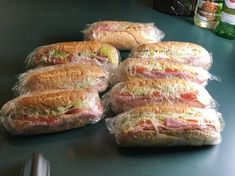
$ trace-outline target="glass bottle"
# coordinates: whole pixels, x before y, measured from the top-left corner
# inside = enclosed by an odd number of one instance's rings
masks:
[[[159,11],[170,14],[181,16],[193,16],[195,9],[196,4],[196,0],[154,0],[154,8]]]
[[[205,28],[214,29],[218,24],[220,20],[221,12],[222,12],[223,0],[198,0],[195,11],[194,18],[194,23],[199,26]]]
[[[221,16],[221,20],[218,26],[216,27],[215,32],[216,34],[226,38],[233,39],[235,39],[235,0],[225,0],[222,14]]]

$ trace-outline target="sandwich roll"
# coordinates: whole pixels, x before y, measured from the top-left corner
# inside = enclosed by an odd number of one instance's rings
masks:
[[[160,79],[183,79],[197,83],[202,85],[206,85],[209,78],[210,79],[215,79],[215,77],[211,75],[208,71],[202,68],[193,66],[187,64],[175,63],[163,60],[148,59],[136,58],[128,58],[121,63],[116,72],[112,77],[111,82],[113,84],[115,84],[119,82],[132,80],[133,78]]]
[[[174,105],[174,103],[181,103],[190,106],[194,107],[203,108],[214,107],[215,103],[210,95],[204,87],[192,82],[180,79],[160,79],[156,80],[148,79],[133,79],[132,81],[128,81],[119,83],[114,86],[109,93],[105,96],[106,106],[109,105],[114,112],[117,113],[123,112],[136,107],[148,105],[156,105],[166,103],[170,105]]]
[[[73,128],[82,127],[88,124],[97,122],[102,118],[103,108],[101,102],[99,98],[98,92],[93,89],[86,88],[86,89],[57,89],[41,91],[36,91],[32,93],[23,95],[16,98],[8,102],[2,107],[1,112],[1,118],[2,126],[10,133],[16,135],[28,135],[57,132],[68,130]]]
[[[201,67],[207,69],[209,69],[212,63],[212,59],[211,56],[207,50],[198,44],[186,42],[168,41],[162,41],[164,42],[153,43],[143,44],[138,46],[131,51],[130,57],[147,58],[151,58],[159,60],[165,60],[173,62],[188,64]]]
[[[108,72],[102,68],[96,65],[89,65],[77,63],[73,64],[69,63],[70,64],[66,64],[56,65],[29,70],[28,72],[24,73],[19,77],[19,81],[13,89],[20,94],[28,93],[28,92],[51,89],[79,88],[93,87],[95,89],[100,92],[105,91],[108,86],[108,82],[109,76]]]
[[[81,62],[84,63],[94,63],[103,67],[109,71],[113,71],[117,67],[119,63],[120,55],[117,49],[112,46],[108,44],[96,41],[82,41],[78,42],[70,42],[58,43],[39,47],[29,54],[26,60],[27,67],[34,67],[61,64]]]
[[[190,146],[213,145],[219,144],[221,142],[221,138],[220,131],[222,131],[224,124],[221,115],[216,110],[212,109],[204,109],[184,106],[180,106],[176,104],[175,106],[149,106],[139,107],[118,115],[115,117],[106,119],[106,123],[110,133],[115,135],[117,143],[121,146],[155,147],[182,146]]]
[[[85,38],[85,40],[92,40],[105,42],[110,44],[121,50],[129,50],[138,45],[144,43],[158,42],[159,41],[164,37],[164,33],[157,28],[153,23],[138,23],[123,21],[99,21],[101,22],[96,22],[90,25],[89,25],[88,29],[84,30]]]

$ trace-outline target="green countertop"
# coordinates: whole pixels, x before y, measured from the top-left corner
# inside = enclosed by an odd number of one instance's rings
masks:
[[[223,175],[230,176],[234,175],[235,171],[235,116],[235,75],[235,41],[221,38],[215,35],[209,30],[199,28],[193,24],[192,18],[172,16],[155,11],[152,7],[151,1],[131,0],[102,1],[88,0],[84,1],[74,0],[29,1],[23,0],[19,1],[15,0],[0,0],[0,106],[13,97],[11,89],[16,81],[17,75],[25,71],[24,60],[28,53],[38,46],[57,42],[66,41],[82,40],[82,33],[80,32],[87,24],[101,20],[125,20],[143,22],[154,22],[166,35],[164,40],[173,40],[194,42],[200,44],[212,53],[214,62],[210,72],[221,77],[221,82],[210,81],[207,88],[219,105],[219,109],[223,114],[226,125],[222,134],[223,140],[220,145],[212,147],[189,148],[151,149],[140,149],[136,148],[122,149],[117,146],[113,137],[108,132],[103,121],[97,124],[78,129],[56,134],[26,137],[15,137],[8,135],[0,135],[0,176],[18,176],[22,165],[32,152],[36,151],[44,154],[47,159],[51,162],[51,176],[73,176],[77,175],[88,176],[94,175],[99,176],[109,175],[116,176],[151,176],[155,175],[162,176],[168,176],[172,175],[177,176],[209,176],[207,175],[219,176]],[[123,57],[129,53],[122,53]]]

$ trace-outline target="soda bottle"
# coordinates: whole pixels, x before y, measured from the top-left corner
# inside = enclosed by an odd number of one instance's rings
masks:
[[[218,24],[220,20],[221,12],[222,12],[223,0],[198,0],[197,3],[195,10],[194,19],[194,23],[199,26],[205,28],[214,29]]]
[[[221,20],[215,30],[215,33],[220,36],[231,39],[235,39],[235,0],[225,0],[223,10],[221,16]]]

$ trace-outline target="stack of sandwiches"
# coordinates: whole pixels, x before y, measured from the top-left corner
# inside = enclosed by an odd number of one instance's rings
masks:
[[[120,43],[118,49],[129,49],[140,43],[153,42],[157,42],[163,37],[163,33],[151,23],[151,24],[124,22],[117,22],[111,21],[109,22],[99,22],[89,26],[85,33],[85,39],[90,41],[69,42],[59,43],[39,47],[30,53],[26,59],[27,67],[31,69],[20,75],[19,80],[16,84],[13,89],[19,96],[5,104],[1,110],[1,117],[0,121],[2,126],[10,133],[16,135],[27,135],[49,133],[62,131],[83,126],[100,121],[104,116],[104,108],[98,93],[102,93],[108,88],[110,76],[113,74],[118,66],[120,59],[119,51],[113,45]],[[107,40],[105,41],[98,41],[97,36]],[[95,40],[90,39],[94,36]]]
[[[194,43],[169,41],[161,42],[165,34],[151,23],[138,23],[114,21],[102,21],[91,24],[84,31],[86,41],[58,43],[37,48],[27,56],[27,67],[31,69],[20,76],[14,88],[19,96],[5,104],[1,111],[1,122],[5,129],[15,135],[27,135],[57,132],[79,127],[98,122],[103,118],[105,109],[109,107],[117,116],[106,119],[107,127],[111,133],[115,135],[117,143],[121,146],[138,146],[142,147],[157,146],[182,146],[189,145],[194,146],[219,144],[221,140],[220,133],[223,127],[223,121],[220,113],[215,110],[216,103],[205,88],[209,79],[216,79],[208,71],[212,63],[211,56],[205,48]],[[119,64],[120,57],[119,50],[131,50],[129,57]],[[98,93],[104,92],[111,86],[112,87],[105,95],[102,103]]]
[[[1,113],[2,117],[1,120],[5,129],[11,133],[17,135],[27,135],[57,132],[84,126],[88,124],[95,123],[101,120],[103,116],[104,109],[98,93],[104,92],[108,87],[108,83],[110,75],[117,67],[119,63],[119,53],[117,49],[110,45],[102,42],[94,41],[84,41],[82,42],[71,42],[59,43],[40,47],[34,50],[27,58],[27,66],[31,69],[19,76],[19,80],[16,84],[13,89],[19,96],[5,104],[2,108]]]
[[[121,63],[109,82],[114,85],[106,97],[111,108],[118,115],[113,118],[106,119],[107,126],[110,132],[115,135],[117,143],[121,146],[179,146],[188,146],[214,145],[221,143],[221,137],[220,133],[224,124],[220,113],[215,110],[216,103],[205,88],[206,84],[209,79],[216,79],[216,77],[211,75],[208,71],[212,63],[211,57],[207,50],[201,46],[193,43],[168,41],[170,42],[163,42],[140,44],[132,50],[130,56],[126,60]]]

